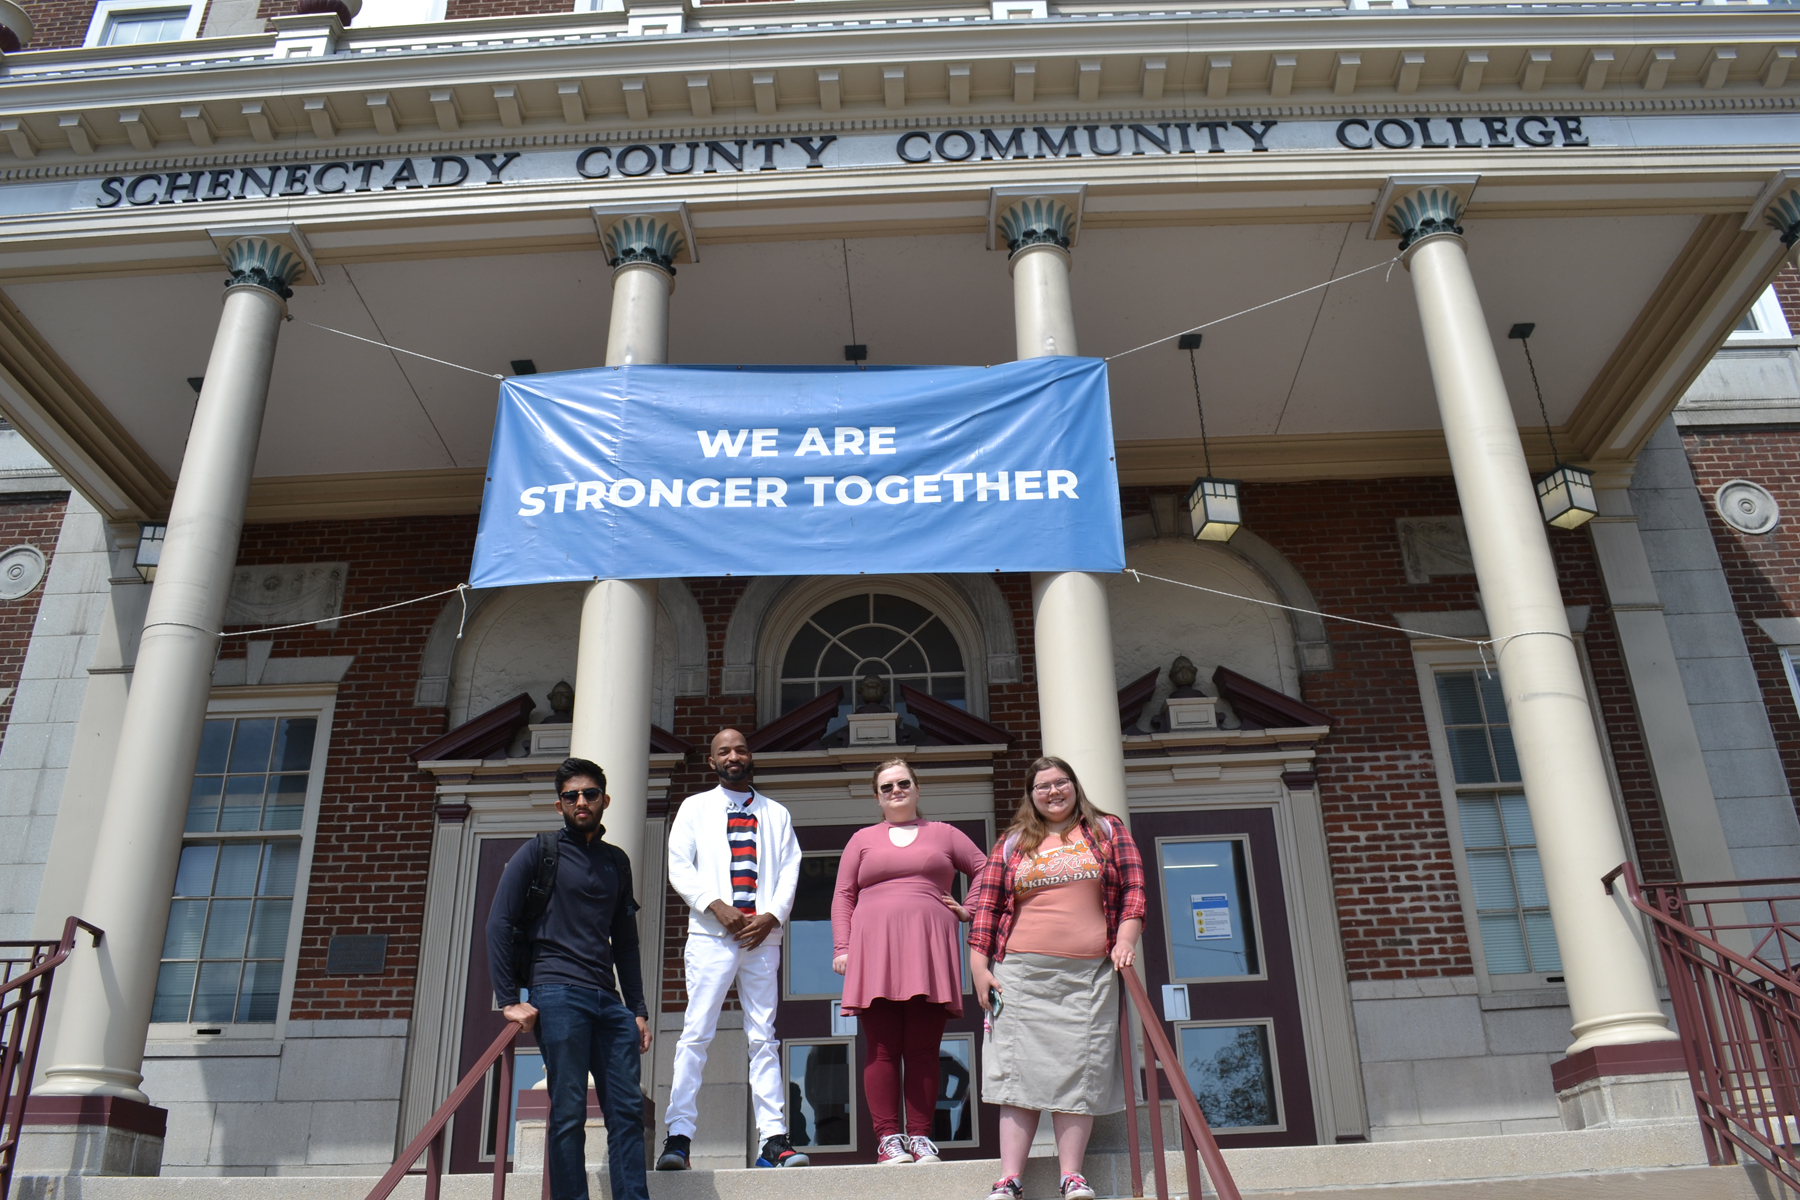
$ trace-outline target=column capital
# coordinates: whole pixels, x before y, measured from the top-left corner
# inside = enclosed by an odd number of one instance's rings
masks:
[[[303,237],[296,226],[273,227],[212,229],[208,232],[231,273],[226,286],[259,286],[285,299],[291,298],[293,286],[319,283],[319,274]]]
[[[1782,245],[1791,247],[1800,239],[1800,188],[1791,188],[1773,199],[1768,205],[1764,215],[1765,223],[1780,233]]]
[[[1369,232],[1371,240],[1398,236],[1403,254],[1424,237],[1444,234],[1461,235],[1460,217],[1467,207],[1479,177],[1475,175],[1445,175],[1441,176],[1395,176],[1389,178],[1377,199]]]
[[[609,264],[616,269],[634,264],[650,265],[673,277],[677,261],[691,263],[698,260],[685,204],[625,208],[593,207],[592,212]]]
[[[993,188],[990,192],[988,231],[988,249],[997,249],[1003,241],[1011,258],[1030,246],[1047,245],[1068,252],[1077,240],[1086,187],[1034,187]]]

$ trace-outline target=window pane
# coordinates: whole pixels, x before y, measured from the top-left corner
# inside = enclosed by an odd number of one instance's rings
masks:
[[[1180,1054],[1187,1077],[1209,1126],[1216,1128],[1271,1126],[1279,1124],[1266,1024],[1179,1029]]]
[[[266,776],[260,775],[237,775],[227,777],[224,801],[219,828],[223,831],[236,831],[253,830],[259,827]]]
[[[813,699],[817,695],[815,685],[810,683],[784,684],[782,688],[781,710],[783,714],[793,711]]]
[[[212,904],[204,941],[203,956],[209,958],[243,958],[252,902],[248,900],[216,900]]]
[[[929,691],[933,697],[951,703],[960,708],[966,708],[966,696],[965,679],[962,675],[934,677]]]
[[[883,659],[903,641],[904,636],[890,629],[880,627],[866,626],[848,631],[839,636],[838,641],[862,658]]]
[[[931,612],[913,601],[892,595],[878,594],[873,597],[873,620],[878,623],[891,625],[908,632],[916,631],[934,616]]]
[[[783,959],[788,975],[788,990],[791,995],[811,995],[842,996],[844,978],[832,971],[833,946],[830,913],[840,859],[839,855],[809,855],[802,858],[797,888],[785,939]]]
[[[262,820],[262,828],[268,830],[293,830],[301,827],[308,780],[307,775],[281,775],[269,777],[267,803]]]
[[[235,1019],[239,1022],[272,1022],[276,1016],[281,986],[282,965],[278,962],[252,962],[245,964],[242,990]]]
[[[1471,852],[1468,856],[1468,867],[1477,908],[1481,910],[1516,910],[1517,904],[1511,872],[1505,852],[1501,851]]]
[[[859,658],[841,646],[834,643],[826,652],[820,662],[818,669],[820,677],[833,679],[846,678],[853,674]]]
[[[1491,724],[1508,724],[1507,712],[1500,677],[1497,672],[1479,671],[1473,673],[1481,694],[1485,710],[1485,720]]]
[[[1490,758],[1486,730],[1480,727],[1446,730],[1455,778],[1458,784],[1475,784],[1496,782],[1492,762]]]
[[[206,896],[211,894],[214,868],[219,848],[218,843],[196,843],[184,846],[180,857],[174,895],[180,896]]]
[[[242,964],[236,961],[226,962],[208,962],[201,965],[194,997],[192,1021],[200,1022],[231,1022],[235,1010],[238,985]]]
[[[232,726],[231,720],[208,720],[204,724],[200,751],[195,772],[201,774],[219,774],[224,773]]]
[[[292,908],[292,900],[261,900],[256,902],[246,955],[250,958],[280,959],[284,955]]]
[[[827,645],[828,637],[815,626],[809,623],[794,637],[784,658],[782,670],[783,677],[809,677],[815,674],[819,656]]]
[[[828,633],[834,634],[849,628],[866,624],[871,618],[870,596],[858,594],[833,603],[815,613],[811,620]]]
[[[193,959],[199,957],[202,934],[205,925],[207,904],[204,900],[183,900],[172,902],[162,955],[166,959]]]
[[[961,671],[963,667],[962,656],[953,636],[941,620],[934,619],[914,636],[929,657],[933,671]]]
[[[888,656],[888,662],[893,673],[900,675],[918,675],[926,673],[929,668],[926,656],[915,641],[909,639],[896,647]]]
[[[1517,792],[1499,796],[1499,803],[1507,841],[1512,846],[1527,846],[1535,844],[1535,837],[1525,796]]]
[[[932,1139],[942,1143],[974,1140],[975,1136],[972,1098],[971,1039],[964,1037],[945,1038],[940,1044],[940,1085],[933,1118]]]
[[[273,718],[260,719],[238,720],[228,768],[233,772],[266,772],[269,768],[269,762],[276,722]]]
[[[849,1148],[852,1144],[853,1130],[851,1105],[852,1087],[848,1045],[839,1043],[819,1045],[788,1045],[789,1135],[795,1145],[822,1148]]]
[[[262,876],[258,890],[260,896],[290,896],[294,895],[300,846],[298,842],[289,840],[268,843],[265,853]]]
[[[160,966],[151,1018],[152,1022],[183,1022],[187,1020],[196,974],[196,964],[189,962],[165,962]]]
[[[218,896],[250,896],[255,894],[259,863],[263,852],[263,844],[256,842],[225,844],[220,852],[220,868],[212,894]]]
[[[280,722],[271,765],[273,771],[305,771],[310,769],[313,753],[317,722],[316,718],[284,718]]]
[[[1502,782],[1518,782],[1522,779],[1511,732],[1509,726],[1492,726],[1490,730],[1497,770],[1498,780]]]
[[[1488,973],[1493,974],[1525,973],[1530,970],[1519,918],[1511,914],[1482,915],[1479,919],[1481,937]]]
[[[1174,979],[1195,979],[1255,975],[1260,969],[1244,842],[1236,839],[1160,842],[1158,849]]]
[[[1513,871],[1519,896],[1520,907],[1527,908],[1548,908],[1547,894],[1537,849],[1515,849],[1511,853]]]
[[[1540,972],[1553,972],[1562,970],[1562,962],[1556,941],[1550,915],[1545,913],[1525,913],[1524,918],[1533,970]]]
[[[1440,673],[1436,678],[1441,710],[1445,725],[1481,724],[1483,719],[1472,672]]]
[[[210,832],[217,829],[220,811],[221,795],[223,780],[217,776],[197,776],[192,785],[185,828],[189,832]]]
[[[1501,824],[1495,800],[1491,797],[1459,798],[1458,807],[1462,832],[1462,837],[1465,848],[1480,848],[1499,847],[1504,845]]]

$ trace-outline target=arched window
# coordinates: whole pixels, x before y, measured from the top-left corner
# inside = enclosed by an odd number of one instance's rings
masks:
[[[790,712],[834,686],[847,685],[846,700],[854,693],[854,682],[872,673],[888,683],[890,701],[898,696],[898,684],[906,684],[959,707],[966,707],[967,681],[962,653],[954,635],[941,619],[917,602],[894,595],[870,592],[842,598],[816,611],[792,638],[783,657],[780,682],[781,713]]]

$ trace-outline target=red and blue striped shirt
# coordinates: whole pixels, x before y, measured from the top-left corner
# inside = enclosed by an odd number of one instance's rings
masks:
[[[731,805],[727,811],[727,836],[731,858],[732,904],[744,914],[753,914],[756,910],[758,867],[756,839],[758,819],[751,810],[756,798],[754,793],[742,800],[727,791],[726,796]]]

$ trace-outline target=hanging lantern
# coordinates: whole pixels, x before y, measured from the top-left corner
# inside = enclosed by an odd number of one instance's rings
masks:
[[[1537,480],[1536,489],[1543,517],[1547,524],[1560,529],[1569,530],[1578,528],[1598,514],[1592,475],[1588,471],[1568,464],[1559,464],[1554,470]]]
[[[140,523],[140,535],[134,558],[134,565],[146,584],[154,582],[167,529],[167,524]]]
[[[1197,479],[1186,496],[1196,540],[1224,542],[1230,540],[1240,528],[1241,522],[1237,482],[1208,476]]]

